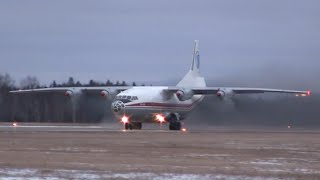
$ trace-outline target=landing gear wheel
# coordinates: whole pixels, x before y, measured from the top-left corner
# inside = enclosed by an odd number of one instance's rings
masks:
[[[130,128],[130,130],[137,129],[141,130],[142,128],[142,123],[140,122],[132,122],[130,123],[125,123],[125,130],[129,130]]]
[[[142,123],[140,122],[132,122],[131,124],[130,122],[131,129],[136,129],[141,130],[142,128]]]
[[[137,129],[141,130],[142,128],[142,123],[140,122],[137,123],[138,128]]]
[[[181,122],[170,122],[169,126],[169,130],[181,130]]]
[[[129,123],[125,123],[124,127],[125,125],[125,130],[131,129],[130,126],[130,124]]]

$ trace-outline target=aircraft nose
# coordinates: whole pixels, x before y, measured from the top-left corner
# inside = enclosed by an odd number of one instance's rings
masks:
[[[118,113],[122,112],[125,107],[125,106],[124,102],[120,101],[121,100],[117,100],[113,102],[111,106],[113,112]]]

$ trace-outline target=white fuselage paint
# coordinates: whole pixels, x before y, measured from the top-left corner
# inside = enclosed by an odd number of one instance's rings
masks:
[[[168,87],[164,86],[156,87],[134,87],[122,92],[117,95],[120,96],[137,96],[139,100],[134,100],[130,102],[126,102],[124,108],[119,112],[114,112],[117,119],[121,119],[124,115],[128,117],[131,122],[156,122],[155,115],[158,114],[166,115],[170,113],[175,113],[179,114],[181,120],[183,120],[186,116],[196,105],[202,101],[203,97],[202,95],[195,95],[190,99],[183,101],[179,100],[175,93],[169,95],[165,94],[163,90],[168,89]]]

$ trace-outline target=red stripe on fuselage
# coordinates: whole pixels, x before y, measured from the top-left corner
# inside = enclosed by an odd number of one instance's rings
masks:
[[[152,108],[191,108],[198,103],[204,98],[202,97],[198,99],[197,100],[190,104],[178,104],[166,103],[150,102],[138,103],[134,104],[126,105],[126,107],[143,108],[141,107]]]

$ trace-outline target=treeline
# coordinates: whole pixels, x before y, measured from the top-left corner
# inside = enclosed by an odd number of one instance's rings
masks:
[[[73,77],[70,77],[67,82],[59,84],[54,81],[48,86],[51,87],[90,87],[107,86],[127,86],[130,84],[128,84],[124,81],[121,82],[117,81],[115,83],[110,81],[111,80],[107,80],[105,83],[92,80],[85,84],[83,84],[79,81],[75,81]],[[136,83],[134,82],[131,84],[130,85],[132,86],[136,86]]]
[[[93,87],[102,86],[136,86],[135,82],[129,84],[124,81],[120,82],[120,81],[113,82],[109,80],[102,82],[91,80],[87,83],[82,83],[79,81],[75,81],[73,77],[70,77],[66,82],[58,83],[56,81],[52,81],[49,86],[40,84],[39,80],[35,77],[29,76],[23,79],[18,83],[8,74],[0,74],[0,121],[37,122],[98,122],[102,121],[105,117],[111,117],[110,102],[104,98],[95,95],[77,96],[73,98],[66,97],[59,93],[41,93],[19,94],[11,94],[8,92],[12,90],[37,88],[56,87],[82,87],[95,86]]]
[[[288,125],[299,126],[320,127],[319,113],[320,101],[320,95],[315,93],[309,97],[296,97],[293,95],[277,94],[251,95],[241,95],[237,96],[231,101],[222,101],[213,96],[207,97],[195,110],[185,123],[189,124],[194,124],[201,125],[205,124],[220,125],[228,125],[259,126],[270,125],[278,127],[284,127]],[[41,84],[35,77],[27,77],[17,84],[8,74],[0,74],[0,121],[12,122],[14,120],[18,122],[67,122],[90,123],[95,123],[103,121],[115,122],[110,107],[112,101],[93,94],[80,95],[72,98],[66,97],[60,93],[43,93],[21,94],[9,94],[9,90],[39,88],[47,87]],[[103,83],[91,80],[87,83],[82,83],[70,77],[66,82],[62,83],[52,82],[48,87],[75,87],[98,86],[125,86],[129,84],[125,82],[115,82],[107,81]],[[128,85],[136,85],[134,82]]]

